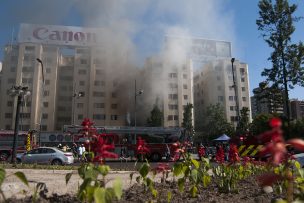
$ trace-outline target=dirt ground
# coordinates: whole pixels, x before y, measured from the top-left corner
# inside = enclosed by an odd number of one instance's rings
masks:
[[[81,180],[76,170],[75,171],[69,170],[54,170],[20,169],[6,169],[6,178],[2,185],[2,189],[4,193],[6,198],[14,197],[18,199],[23,197],[33,195],[36,183],[41,182],[45,183],[48,190],[48,195],[55,193],[59,195],[69,194],[72,195],[76,194],[78,186],[81,184]],[[123,189],[127,189],[132,184],[136,181],[134,179],[130,184],[130,171],[121,171],[115,172],[113,171],[108,174],[106,178],[107,182],[107,186],[111,186],[112,183],[115,178],[121,178],[123,185]],[[18,171],[22,171],[30,182],[30,189],[23,183],[13,174]],[[73,174],[68,184],[66,186],[65,178],[65,174],[73,172]]]

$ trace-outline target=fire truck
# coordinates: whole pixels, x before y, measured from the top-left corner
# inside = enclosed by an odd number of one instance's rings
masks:
[[[13,147],[14,131],[12,130],[1,130],[0,133],[0,161],[7,161],[8,159],[12,154]],[[34,131],[19,131],[16,146],[17,146],[16,151],[18,153],[22,153],[26,151],[36,147],[37,139],[37,133]]]
[[[183,128],[174,128],[152,127],[137,127],[115,126],[94,126],[97,130],[98,133],[105,133],[111,140],[115,145],[115,153],[122,157],[126,157],[135,158],[139,156],[136,153],[136,143],[139,137],[145,140],[149,149],[147,156],[151,161],[159,161],[169,153],[173,154],[171,145],[175,142],[180,140],[183,138],[184,130]],[[82,126],[66,125],[63,130],[64,136],[71,136],[70,140],[76,143],[81,143],[85,142],[87,138],[80,134]]]

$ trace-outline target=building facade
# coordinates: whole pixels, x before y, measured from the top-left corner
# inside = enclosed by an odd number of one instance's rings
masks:
[[[66,26],[57,26],[35,25],[23,24],[20,29],[19,40],[18,44],[10,45],[5,48],[5,53],[1,81],[0,129],[13,129],[14,125],[16,108],[16,98],[8,96],[8,91],[12,86],[17,85],[27,86],[31,92],[30,96],[23,99],[21,110],[21,119],[20,126],[22,130],[35,129],[39,129],[40,125],[43,131],[58,131],[62,129],[63,125],[80,124],[84,117],[92,118],[96,125],[112,125],[117,126],[126,124],[126,113],[125,104],[119,104],[122,95],[129,86],[122,84],[130,74],[134,72],[131,65],[124,65],[124,71],[116,70],[121,65],[113,62],[109,58],[106,51],[96,38],[101,31],[96,29],[83,28]],[[37,58],[41,60],[42,64],[37,61]],[[42,79],[44,75],[44,84]]]
[[[219,104],[223,107],[227,121],[233,123],[236,127],[237,123],[239,114],[237,113],[237,109],[241,110],[243,107],[247,107],[249,110],[249,120],[252,121],[251,114],[250,97],[249,90],[250,92],[249,84],[248,65],[237,60],[235,61],[233,66],[234,70],[233,73],[232,70],[232,64],[230,59],[221,59],[217,60],[214,60],[205,65],[199,70],[195,73],[193,82],[194,86],[194,104],[195,120],[197,125],[203,121],[204,117],[204,113],[208,106],[211,105]],[[235,93],[232,73],[234,74],[235,83],[236,91],[236,95]]]
[[[290,101],[291,113],[291,115],[292,119],[297,120],[299,120],[304,119],[304,101],[294,99]]]

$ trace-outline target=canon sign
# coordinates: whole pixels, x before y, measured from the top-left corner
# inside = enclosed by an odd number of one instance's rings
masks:
[[[101,29],[86,28],[67,26],[42,25],[41,25],[21,24],[19,35],[19,42],[27,42],[47,44],[67,45],[78,46],[94,46],[98,45],[97,35],[101,33]]]

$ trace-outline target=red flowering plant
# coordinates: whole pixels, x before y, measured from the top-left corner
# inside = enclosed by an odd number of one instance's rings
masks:
[[[219,146],[219,147],[216,153],[216,158],[215,156],[216,162],[217,162],[221,164],[224,163],[225,154],[222,146]]]
[[[88,156],[89,160],[89,161],[98,162],[103,164],[105,160],[105,158],[116,158],[119,156],[118,155],[114,153],[109,151],[115,149],[115,147],[113,143],[108,143],[106,139],[112,135],[106,134],[98,134],[97,129],[93,127],[93,122],[89,119],[87,118],[86,117],[82,123],[83,129],[82,127],[81,131],[83,135],[86,139],[85,144],[86,149],[89,151],[85,153],[84,156]]]
[[[139,136],[137,140],[136,147],[136,152],[139,160],[140,159],[142,162],[146,156],[147,158],[147,156],[150,152],[150,149],[149,149],[147,144],[146,141]]]
[[[161,181],[162,183],[165,182],[166,178],[167,178],[169,173],[171,170],[171,168],[168,163],[158,163],[156,167],[153,169],[154,173],[154,174],[161,173],[162,175]]]
[[[230,144],[229,151],[229,155],[228,155],[230,163],[236,163],[240,161],[240,158],[238,152],[237,146],[234,144]]]
[[[304,141],[300,139],[291,139],[287,141],[284,140],[283,133],[281,129],[282,121],[278,118],[272,118],[269,123],[272,129],[260,135],[259,137],[262,142],[266,142],[265,146],[261,149],[260,154],[261,157],[268,155],[269,157],[269,163],[274,167],[273,172],[269,172],[258,177],[259,182],[263,186],[270,186],[276,183],[281,183],[281,187],[285,186],[287,197],[287,201],[289,202],[293,201],[294,182],[295,180],[294,175],[292,168],[292,163],[293,163],[291,154],[287,152],[286,145],[290,146],[300,151],[304,151]],[[296,166],[299,170],[300,166],[297,162]]]

